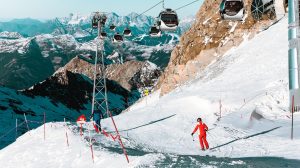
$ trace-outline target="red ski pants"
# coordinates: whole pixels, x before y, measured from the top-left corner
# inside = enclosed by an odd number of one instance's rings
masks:
[[[199,138],[201,149],[205,149],[204,148],[203,142],[205,145],[206,149],[209,149],[209,145],[206,139],[206,135],[199,135]]]

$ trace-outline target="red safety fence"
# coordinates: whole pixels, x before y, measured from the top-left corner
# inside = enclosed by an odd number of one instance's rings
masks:
[[[93,122],[94,126],[95,129],[97,133],[101,133],[102,134],[108,138],[111,138],[113,141],[118,140],[121,147],[122,147],[123,151],[124,154],[128,163],[129,163],[129,159],[125,148],[122,141],[118,131],[114,122],[114,119],[113,121],[116,131],[117,135],[115,136],[112,134],[107,132],[103,129],[102,128],[102,132],[97,131],[96,127],[95,126],[101,127],[99,125]]]
[[[43,137],[45,141],[46,137],[46,115],[44,112],[43,121],[28,120],[25,114],[24,115],[24,121],[23,121],[20,123],[18,123],[18,119],[16,119],[16,126],[7,131],[7,132],[0,136],[0,140],[4,138],[14,131],[16,132],[16,137],[17,139],[18,128],[24,125],[25,124],[27,130],[30,131],[30,123],[35,124],[43,124],[43,130],[44,135]],[[128,163],[129,161],[126,151],[126,150],[123,144],[120,136],[117,129],[115,124],[114,121],[113,121],[115,129],[116,129],[117,135],[112,135],[114,134],[109,133],[103,129],[102,130],[101,132],[98,131],[97,133],[103,134],[105,137],[110,138],[114,141],[118,140],[120,145],[123,149],[124,154],[126,157]],[[70,146],[69,142],[68,133],[69,126],[68,128],[65,120],[64,118],[65,135],[68,148]],[[90,142],[90,146],[92,158],[92,159],[94,163],[94,157],[93,144],[91,140],[91,136],[89,134]],[[83,131],[82,128],[81,126],[81,131]],[[83,122],[82,124],[79,125],[83,125]],[[69,122],[72,123],[74,122]],[[111,117],[112,119],[112,116]],[[78,122],[77,123],[78,125]],[[90,132],[90,129],[89,130]],[[30,133],[29,134],[30,136]]]

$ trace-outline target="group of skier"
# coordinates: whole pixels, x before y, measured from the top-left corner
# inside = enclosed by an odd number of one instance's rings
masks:
[[[208,131],[208,127],[207,126],[204,122],[203,123],[201,118],[197,118],[197,124],[191,134],[192,136],[198,131],[199,133],[198,138],[199,136],[199,141],[201,149],[201,150],[205,151],[205,149],[209,149],[209,145],[206,138],[206,132]],[[94,126],[97,133],[101,132],[101,119],[103,119],[103,112],[102,114],[101,110],[94,110],[94,111],[91,116],[92,119],[93,117],[94,122]],[[144,92],[144,95],[147,96],[149,95],[149,91],[147,88]]]
[[[207,126],[204,122],[203,123],[201,118],[197,118],[197,122],[198,122],[193,131],[191,134],[193,136],[198,130],[199,132],[199,136],[198,134],[201,150],[205,151],[205,147],[207,149],[209,149],[209,145],[206,138],[206,132],[208,131],[208,127]],[[94,115],[93,115],[95,123],[94,127],[95,127],[96,132],[101,132],[101,126],[100,122],[103,117],[101,112],[94,113]],[[96,113],[96,116],[95,114]]]

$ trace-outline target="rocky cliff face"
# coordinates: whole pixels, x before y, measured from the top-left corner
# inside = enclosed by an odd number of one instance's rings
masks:
[[[196,74],[201,71],[213,62],[219,59],[229,50],[240,45],[245,40],[251,39],[253,36],[269,26],[276,20],[269,19],[268,14],[264,15],[262,21],[257,21],[252,18],[251,11],[251,6],[252,0],[245,0],[246,12],[245,17],[243,21],[226,21],[221,19],[219,12],[219,6],[222,0],[206,0],[201,7],[196,17],[196,21],[189,31],[183,34],[179,43],[172,52],[170,61],[162,76],[160,77],[158,86],[161,90],[161,95],[168,93],[179,85],[195,77]]]
[[[124,88],[129,91],[137,89],[141,87],[154,87],[161,73],[160,69],[156,65],[152,63],[147,61],[143,62],[139,61],[128,61],[123,64],[112,64],[108,65],[106,69],[107,79],[114,81],[120,84]],[[91,61],[89,62],[78,57],[76,57],[67,64],[62,68],[60,68],[57,72],[65,71],[69,71],[82,74],[93,80],[93,76],[94,66]]]
[[[78,57],[74,57],[70,62],[60,69],[53,75],[42,82],[36,84],[29,89],[24,91],[27,95],[48,97],[54,102],[63,104],[69,108],[79,110],[85,110],[90,107],[90,104],[92,100],[93,77],[94,65],[91,63]],[[140,98],[140,92],[145,88],[152,89],[155,85],[160,74],[160,70],[153,64],[149,62],[129,61],[122,64],[109,64],[106,70],[107,76],[108,100],[112,112],[118,114]]]

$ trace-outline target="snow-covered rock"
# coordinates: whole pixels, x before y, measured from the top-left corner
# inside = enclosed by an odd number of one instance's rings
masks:
[[[4,39],[18,39],[23,38],[23,36],[17,32],[13,32],[3,31],[4,32],[0,32],[0,40],[1,38]]]
[[[7,40],[9,39],[1,39],[0,37],[0,53],[14,53],[16,52],[20,54],[25,54],[28,50],[30,44],[33,38],[27,38],[13,39]]]

